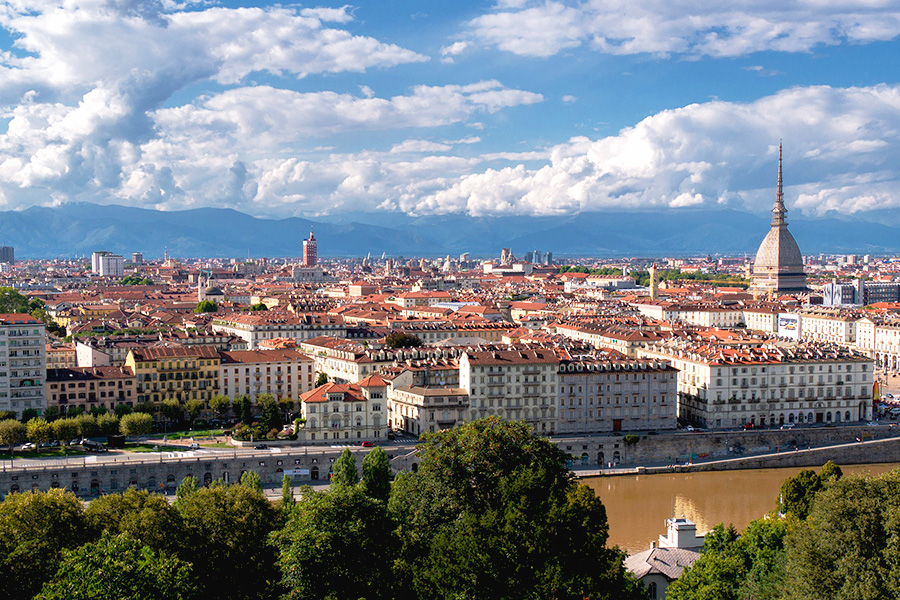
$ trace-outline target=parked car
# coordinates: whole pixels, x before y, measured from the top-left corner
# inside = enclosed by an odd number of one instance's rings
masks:
[[[188,447],[189,449],[194,450],[200,449],[200,447],[199,443],[195,442],[193,443],[191,443]]]
[[[267,444],[259,444],[253,447],[258,450],[263,450],[268,449],[268,448]]]
[[[375,446],[374,442],[370,441],[363,441],[361,444],[362,447],[373,447]]]
[[[780,429],[784,430],[791,429],[795,427],[795,423],[791,422],[781,425]]]
[[[36,447],[34,443],[30,442],[29,442],[22,445],[21,450],[25,451],[30,450],[34,450]]]

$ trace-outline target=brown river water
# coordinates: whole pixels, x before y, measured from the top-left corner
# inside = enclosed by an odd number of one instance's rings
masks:
[[[601,477],[586,478],[581,481],[594,489],[606,507],[610,532],[609,545],[617,545],[630,554],[648,549],[650,542],[665,534],[665,519],[684,516],[697,524],[698,533],[705,532],[718,523],[732,523],[740,531],[751,521],[774,509],[780,488],[784,480],[797,474],[802,468],[772,469]],[[900,463],[841,466],[844,474],[864,473],[879,474],[900,467]]]

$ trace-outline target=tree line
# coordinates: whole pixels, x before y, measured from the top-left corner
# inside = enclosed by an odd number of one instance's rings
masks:
[[[360,468],[349,448],[335,461],[329,490],[301,489],[298,501],[287,477],[283,483],[281,499],[273,503],[264,497],[258,476],[248,470],[237,484],[200,487],[192,477],[183,480],[171,505],[162,495],[132,489],[98,498],[85,507],[75,496],[62,490],[10,494],[0,504],[0,578],[5,598],[52,600],[66,598],[195,599],[213,594],[239,600],[282,598],[298,600],[480,599],[638,600],[644,596],[639,584],[624,571],[622,551],[607,546],[608,527],[604,507],[589,487],[577,483],[566,466],[566,454],[549,441],[535,437],[526,424],[502,422],[494,418],[423,436],[415,472],[403,473],[392,481],[389,458],[380,447],[367,454]]]
[[[818,473],[808,469],[786,480],[780,490],[775,509],[764,518],[751,522],[740,535],[733,526],[716,526],[706,537],[700,559],[668,588],[667,599],[673,600],[894,600],[900,597],[900,469],[876,477],[864,476],[843,477],[840,467],[829,461]]]

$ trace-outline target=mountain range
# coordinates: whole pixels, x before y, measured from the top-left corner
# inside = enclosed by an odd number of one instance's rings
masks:
[[[381,256],[437,256],[469,252],[473,257],[499,256],[501,248],[509,247],[518,257],[530,250],[551,251],[557,256],[663,256],[754,253],[769,228],[769,216],[728,209],[686,209],[637,212],[601,212],[562,216],[529,217],[525,216],[472,217],[464,215],[412,216],[400,213],[358,213],[334,215],[315,220],[299,218],[271,219],[254,217],[231,209],[203,208],[180,211],[163,211],[114,205],[71,203],[52,207],[32,207],[25,210],[0,212],[0,244],[14,246],[17,258],[45,258],[85,256],[96,250],[108,250],[130,257],[132,252],[142,252],[147,259],[161,258],[166,250],[173,257],[296,257],[302,253],[302,242],[314,228],[320,256],[343,257]],[[789,219],[789,227],[804,254],[833,253],[863,253],[876,254],[900,252],[900,224],[886,219],[877,223],[833,216],[819,219]]]

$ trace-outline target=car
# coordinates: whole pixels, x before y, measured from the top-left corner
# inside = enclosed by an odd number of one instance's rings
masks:
[[[79,438],[70,439],[67,445],[73,446],[80,445],[82,440]]]
[[[781,425],[780,429],[784,430],[791,429],[795,427],[795,423],[790,422],[782,425]]]
[[[30,450],[34,450],[36,447],[35,443],[29,442],[24,444],[21,448],[21,450],[25,451]]]
[[[267,444],[259,444],[253,447],[255,448],[253,449],[262,450],[268,449],[268,448]]]
[[[363,441],[361,444],[362,447],[373,447],[375,446],[374,442],[370,441]]]
[[[199,443],[193,442],[195,443],[191,443],[188,447],[189,449],[194,450],[200,449],[200,447]]]
[[[689,432],[694,432],[695,430],[695,428],[691,425],[689,425],[685,427],[685,430]]]

